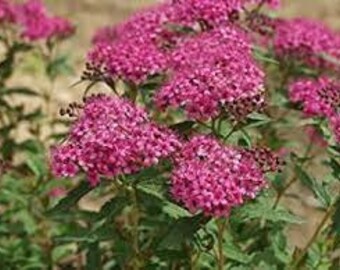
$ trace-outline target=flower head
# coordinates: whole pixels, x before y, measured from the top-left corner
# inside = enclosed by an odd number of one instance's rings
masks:
[[[15,22],[15,9],[14,7],[9,1],[5,0],[0,0],[0,23],[4,22],[8,22],[12,23]]]
[[[22,32],[22,36],[28,40],[33,41],[43,39],[60,38],[64,38],[72,34],[74,30],[74,28],[69,21],[59,17],[50,17],[46,9],[46,8],[40,0],[28,0],[28,1],[16,7],[16,15],[18,23],[23,29]]]
[[[328,77],[323,76],[316,80],[312,79],[300,79],[292,83],[289,88],[289,97],[292,102],[298,103],[302,104],[304,113],[308,116],[318,116],[322,117],[327,116],[331,116],[335,113],[336,109],[340,104],[340,83]]]
[[[216,116],[222,109],[226,109],[233,115],[238,118],[243,117],[252,111],[261,108],[264,101],[263,97],[264,73],[261,71],[252,58],[251,53],[250,44],[245,35],[240,29],[229,25],[228,27],[224,27],[205,32],[181,43],[173,52],[169,58],[169,62],[173,70],[172,75],[166,84],[156,93],[155,99],[157,106],[163,109],[169,106],[176,107],[183,107],[191,118],[202,120]]]
[[[254,160],[254,159],[244,154],[243,150],[223,145],[214,139],[206,136],[197,136],[192,138],[189,142],[185,144],[178,155],[175,159],[175,166],[171,178],[172,187],[171,192],[175,199],[183,204],[192,212],[203,211],[206,215],[215,216],[228,216],[233,207],[241,205],[248,199],[253,198],[267,185],[262,171]]]
[[[274,47],[277,55],[281,58],[297,59],[312,67],[322,68],[324,67],[333,68],[334,66],[331,62],[326,60],[325,55],[336,58],[340,57],[340,51],[339,47],[340,41],[340,35],[334,32],[322,23],[306,19],[293,19],[291,20],[280,20],[276,28],[276,34],[274,40]]]
[[[85,171],[91,184],[96,185],[99,180],[99,176],[112,177],[123,174],[129,174],[137,172],[143,168],[151,166],[158,163],[160,159],[169,157],[181,144],[174,134],[165,128],[159,126],[149,120],[145,111],[126,100],[104,95],[88,98],[78,118],[75,122],[71,130],[66,143],[59,145],[52,150],[52,169],[56,176],[74,176],[80,169]]]

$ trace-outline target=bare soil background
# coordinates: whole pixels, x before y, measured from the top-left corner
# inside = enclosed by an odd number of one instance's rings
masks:
[[[81,96],[85,87],[79,86],[71,88],[70,85],[78,80],[82,70],[86,53],[90,46],[91,38],[98,27],[115,24],[121,21],[138,9],[157,2],[154,0],[47,0],[47,2],[53,12],[70,18],[77,26],[77,32],[74,38],[73,38],[64,45],[64,49],[68,54],[76,68],[74,74],[65,79],[59,80],[54,87],[53,92],[54,106],[50,109],[57,114],[59,106],[63,105]],[[314,202],[311,195],[302,186],[296,185],[290,189],[291,196],[286,198],[284,202],[294,213],[305,219],[305,223],[301,225],[291,227],[289,231],[291,245],[304,246],[319,223],[323,213],[315,209]],[[301,16],[321,19],[334,28],[340,29],[340,0],[286,0],[280,14],[286,17],[292,17]],[[39,87],[48,87],[48,84],[38,75],[34,74],[34,83]],[[21,75],[14,80],[29,84],[33,82],[30,75]],[[85,203],[87,207],[96,208],[97,202],[87,201]]]

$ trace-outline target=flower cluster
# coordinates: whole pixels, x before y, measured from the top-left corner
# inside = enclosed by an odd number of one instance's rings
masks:
[[[61,38],[67,37],[73,33],[74,27],[66,20],[62,18],[58,17],[51,17],[49,16],[45,7],[40,0],[28,0],[27,2],[17,7],[17,22],[21,25],[23,29],[22,36],[27,39],[31,41],[42,39]]]
[[[6,0],[0,0],[0,23],[4,22],[8,22],[13,23],[15,20],[15,14],[14,7]]]
[[[334,32],[326,26],[319,22],[306,19],[299,19],[285,20],[280,20],[276,27],[276,32],[274,40],[274,46],[276,53],[280,58],[297,59],[312,67],[321,68],[325,67],[332,68],[335,66],[326,57],[339,58],[340,56],[340,35]]]
[[[55,16],[50,16],[47,11],[46,8],[40,0],[29,0],[21,4],[13,4],[5,0],[0,0],[0,21],[6,21],[11,23],[15,23],[20,29],[22,37],[30,41],[35,41],[35,40],[56,38],[60,39],[65,38],[72,34],[74,31],[74,26],[71,25],[71,23],[63,18]]]
[[[253,158],[245,155],[243,151],[239,149],[223,145],[216,140],[207,136],[196,136],[184,145],[180,152],[175,159],[175,166],[171,178],[172,187],[171,192],[175,199],[183,204],[192,212],[203,211],[206,215],[219,216],[228,216],[233,207],[243,204],[247,199],[254,198],[266,185],[263,173]]]
[[[176,150],[181,144],[177,137],[171,132],[165,128],[158,126],[149,120],[145,111],[126,100],[103,95],[88,98],[79,114],[77,121],[73,125],[66,143],[54,148],[52,152],[52,169],[55,175],[60,176],[74,176],[81,169],[86,173],[91,184],[96,185],[99,181],[99,176],[114,177],[121,174],[129,174],[137,172],[143,168],[156,164],[161,158],[166,158]]]
[[[195,40],[191,43],[200,42],[200,39],[195,39],[196,34],[200,36],[202,32],[209,31],[217,26],[226,28],[224,35],[224,40],[242,38],[240,43],[244,42],[241,33],[231,33],[236,31],[235,29],[231,30],[229,24],[235,12],[239,12],[245,4],[253,1],[243,1],[239,0],[231,1],[220,0],[216,1],[196,0],[177,0],[164,3],[138,13],[133,16],[127,21],[115,27],[107,27],[99,30],[94,39],[95,46],[90,52],[88,56],[88,66],[91,67],[90,73],[99,69],[107,73],[115,79],[120,78],[138,84],[146,80],[149,76],[168,71],[171,73],[174,66],[173,58],[176,54],[171,53],[178,50],[181,55],[182,48],[186,46],[185,42],[193,37]],[[199,50],[200,45],[196,44],[196,51]],[[245,62],[247,63],[249,56],[247,53]],[[219,37],[213,32],[214,39]],[[199,56],[192,53],[192,57]],[[202,42],[206,41],[204,36]],[[228,49],[232,47],[229,43]],[[205,58],[211,57],[208,54]],[[232,34],[228,38],[227,34]],[[202,57],[202,52],[200,52],[200,57]],[[170,53],[167,49],[171,48]]]
[[[208,32],[204,32],[181,43],[176,50],[172,53],[169,61],[173,71],[168,82],[164,85],[156,95],[155,100],[158,107],[165,108],[169,106],[176,107],[183,107],[188,113],[189,117],[196,119],[207,119],[215,116],[219,113],[221,108],[229,108],[229,112],[239,119],[251,112],[262,107],[263,103],[263,86],[264,74],[255,63],[251,56],[251,47],[249,42],[244,33],[235,26],[229,25]]]
[[[301,79],[294,82],[289,86],[289,97],[292,102],[302,104],[304,113],[308,116],[330,117],[335,114],[337,108],[340,104],[340,83],[331,79],[331,78],[324,76],[316,80],[312,79]]]

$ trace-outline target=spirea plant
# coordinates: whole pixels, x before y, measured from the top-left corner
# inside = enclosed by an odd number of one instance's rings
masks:
[[[55,143],[42,141],[44,152],[49,154],[48,162],[31,162],[25,165],[39,175],[38,183],[57,185],[51,194],[62,198],[45,202],[38,221],[56,229],[46,235],[48,260],[40,260],[40,264],[61,269],[274,269],[338,269],[340,242],[340,147],[340,76],[340,34],[319,22],[301,18],[285,19],[272,15],[280,5],[280,0],[168,0],[138,12],[118,25],[104,27],[96,32],[79,82],[84,86],[83,99],[72,101],[60,109],[60,115],[71,122],[68,133]],[[40,2],[33,0],[18,6],[0,0],[0,22],[17,33],[19,38],[33,47],[37,40],[43,40],[48,50],[75,30],[67,21],[47,14]],[[297,244],[289,230],[292,226],[305,226],[306,221],[287,204],[287,199],[299,184],[309,196],[294,194],[295,200],[310,204],[321,216],[307,240]],[[13,165],[2,174],[8,178],[18,172],[28,174],[18,165]],[[95,207],[89,207],[85,203],[94,202]],[[33,236],[26,241],[35,244]]]

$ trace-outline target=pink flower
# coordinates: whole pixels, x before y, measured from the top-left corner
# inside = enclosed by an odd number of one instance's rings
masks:
[[[292,102],[297,103],[301,103],[303,108],[304,113],[308,116],[318,116],[322,117],[327,116],[331,116],[335,113],[336,109],[340,104],[340,83],[329,78],[324,76],[317,79],[318,80],[310,79],[300,79],[292,83],[289,87],[289,97]]]
[[[276,33],[274,41],[274,47],[277,55],[281,58],[287,58],[300,61],[312,67],[322,68],[326,67],[331,68],[335,68],[335,65],[325,59],[324,54],[335,58],[340,58],[340,50],[339,46],[340,42],[340,35],[334,32],[326,26],[319,22],[306,19],[293,19],[291,20],[281,20],[276,27]]]
[[[66,196],[66,192],[65,188],[61,187],[58,187],[51,189],[49,193],[49,196],[53,198],[56,198],[63,197],[65,194]]]
[[[253,158],[244,155],[244,150],[223,145],[214,139],[207,136],[197,136],[192,138],[189,142],[185,144],[175,159],[175,166],[171,178],[171,192],[173,196],[178,202],[182,203],[192,212],[203,211],[206,215],[213,216],[228,216],[232,208],[241,205],[248,199],[254,198],[266,185],[263,173]]]
[[[14,23],[16,18],[15,17],[15,11],[14,7],[9,1],[5,0],[0,0],[0,23],[7,22]]]
[[[31,41],[42,39],[60,38],[64,38],[70,35],[74,32],[74,27],[66,20],[62,18],[58,17],[50,17],[46,9],[46,8],[40,0],[28,0],[26,3],[16,6],[16,15],[18,23],[23,29],[21,35]]]
[[[73,126],[66,142],[52,149],[52,170],[56,176],[73,176],[81,170],[85,171],[91,184],[96,186],[101,176],[112,178],[118,175],[135,173],[144,168],[157,164],[161,159],[169,157],[181,144],[176,136],[171,132],[165,128],[161,127],[150,121],[145,111],[126,100],[104,95],[100,95],[88,99]]]
[[[158,107],[164,109],[169,106],[174,107],[182,107],[187,113],[190,118],[202,120],[208,119],[217,115],[221,109],[226,109],[237,118],[242,118],[251,112],[259,109],[263,106],[264,100],[263,92],[264,84],[264,73],[261,71],[252,58],[251,53],[250,44],[244,33],[238,28],[230,26],[215,29],[211,31],[202,33],[181,43],[173,52],[169,58],[169,62],[173,71],[172,75],[166,84],[156,93],[155,100]]]

